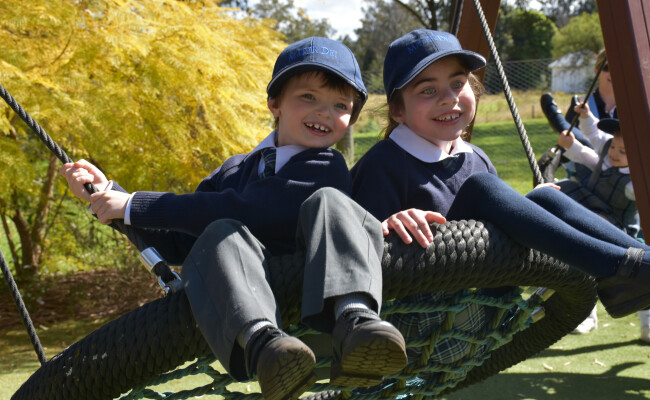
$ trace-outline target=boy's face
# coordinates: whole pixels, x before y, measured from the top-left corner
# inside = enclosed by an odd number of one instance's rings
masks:
[[[615,167],[620,168],[628,166],[628,161],[624,145],[623,139],[619,134],[612,139],[612,142],[608,151],[608,155],[611,161],[612,166]]]
[[[407,126],[413,131],[446,152],[449,152],[449,143],[461,136],[465,128],[470,124],[474,117],[476,109],[476,98],[468,82],[468,73],[456,57],[446,57],[431,64],[402,89],[403,99],[403,108],[392,111],[392,117],[398,122]]]
[[[278,146],[289,145],[299,145],[311,148],[323,148],[331,146],[341,140],[350,123],[354,97],[354,89],[350,88],[344,92],[324,85],[325,81],[321,73],[305,73],[291,78],[286,82],[282,92],[279,96],[268,101],[268,106],[274,117],[278,119]]]

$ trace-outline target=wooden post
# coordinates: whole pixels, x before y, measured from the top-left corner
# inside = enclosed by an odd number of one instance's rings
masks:
[[[463,0],[462,13],[457,36],[463,49],[473,51],[484,56],[486,60],[489,60],[490,52],[487,40],[483,32],[473,0]],[[496,26],[500,4],[501,0],[479,0],[491,34],[493,34]],[[485,75],[486,68],[482,68],[474,73],[482,83]],[[467,135],[464,139],[470,142],[473,129],[474,122],[473,120],[467,131]]]
[[[624,141],[642,227],[647,236],[650,231],[650,158],[648,154],[650,148],[650,2],[643,0],[597,0],[597,4],[608,62],[615,94],[617,109]]]
[[[484,56],[486,60],[489,60],[490,53],[487,41],[482,31],[481,26],[473,0],[464,0],[463,3],[462,13],[457,36],[463,49],[476,52]],[[479,0],[491,33],[494,34],[495,29],[498,17],[498,13],[501,1],[499,0]],[[485,74],[485,67],[475,73],[482,82]]]

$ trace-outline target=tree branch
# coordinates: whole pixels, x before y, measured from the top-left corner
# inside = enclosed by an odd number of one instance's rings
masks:
[[[14,267],[17,271],[19,261],[19,257],[17,249],[12,237],[9,226],[6,219],[7,217],[5,211],[0,211],[0,218],[2,221],[3,228],[5,232],[11,255]]]
[[[423,26],[428,27],[429,25],[422,17],[418,12],[414,10],[407,4],[400,0],[393,0],[402,7],[408,12],[412,14]]]

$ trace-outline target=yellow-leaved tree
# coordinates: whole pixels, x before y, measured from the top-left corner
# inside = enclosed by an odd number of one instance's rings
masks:
[[[279,37],[264,21],[234,18],[231,10],[219,8],[217,1],[141,0],[3,0],[0,4],[0,82],[72,159],[87,158],[128,190],[193,191],[198,182],[229,156],[250,150],[270,129],[270,114],[266,107],[265,87],[270,77],[275,58],[284,46]],[[71,219],[87,213],[71,212],[64,180],[56,173],[61,164],[4,102],[0,104],[0,217],[18,280],[29,280],[38,275],[41,263],[59,260],[75,248],[74,230],[80,225]]]

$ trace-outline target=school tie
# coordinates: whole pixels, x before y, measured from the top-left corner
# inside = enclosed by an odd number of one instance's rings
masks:
[[[263,178],[275,175],[276,150],[277,149],[273,147],[261,149],[261,153],[264,161],[264,169],[259,175],[263,180]]]

